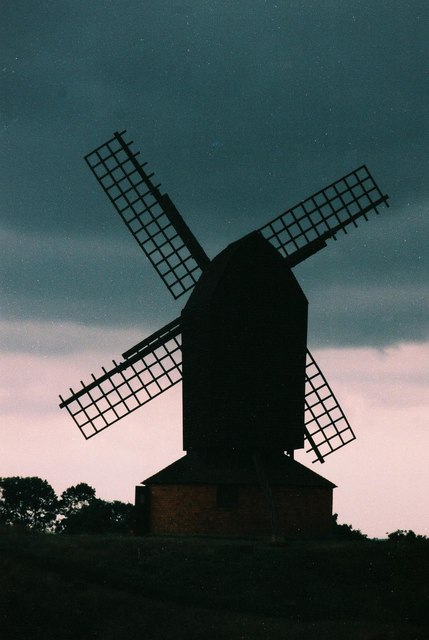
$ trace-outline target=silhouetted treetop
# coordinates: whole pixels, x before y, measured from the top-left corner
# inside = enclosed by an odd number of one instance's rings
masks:
[[[4,525],[21,525],[31,530],[38,531],[44,531],[51,530],[57,517],[58,499],[52,487],[48,482],[37,477],[20,477],[0,478],[0,523]]]
[[[15,527],[21,526],[31,531],[69,533],[102,533],[128,532],[132,531],[133,505],[117,501],[109,502],[96,498],[96,492],[94,488],[85,483],[79,483],[65,490],[58,499],[53,488],[48,482],[37,477],[10,477],[0,479],[0,525]]]

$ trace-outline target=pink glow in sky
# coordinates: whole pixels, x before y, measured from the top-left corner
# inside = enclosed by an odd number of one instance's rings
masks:
[[[359,438],[319,466],[304,455],[305,463],[337,484],[334,507],[341,519],[373,536],[404,527],[427,534],[429,333],[427,284],[429,272],[427,150],[429,146],[427,62],[428,48],[427,0],[336,2],[143,2],[139,1],[45,2],[5,2],[0,23],[1,72],[0,221],[1,316],[0,323],[0,475],[36,475],[48,480],[58,492],[77,482],[89,482],[101,498],[133,501],[134,485],[181,455],[181,390],[179,385],[86,443],[67,413],[58,409],[58,397],[101,371],[128,348],[179,315],[183,300],[174,301],[88,170],[83,156],[110,138],[115,130],[127,129],[142,160],[155,175],[211,259],[226,246],[365,163],[392,205],[296,267],[294,271],[309,301],[309,345]]]
[[[133,502],[134,486],[146,477],[181,456],[181,385],[177,386],[89,441],[85,441],[66,412],[58,409],[57,395],[82,380],[88,380],[90,372],[98,372],[101,365],[109,365],[112,358],[141,337],[137,332],[90,329],[72,324],[25,323],[18,325],[2,323],[3,334],[20,332],[33,342],[49,340],[59,346],[82,344],[83,349],[53,356],[9,352],[2,354],[0,395],[2,402],[1,475],[35,475],[48,480],[58,493],[78,482],[86,482],[95,487],[99,497]],[[429,535],[429,516],[427,503],[429,432],[428,427],[429,343],[401,344],[381,350],[365,348],[314,350],[314,354],[357,434],[357,441],[329,457],[324,465],[311,464],[312,456],[299,452],[297,459],[338,485],[334,495],[334,508],[341,522],[348,522],[371,536],[383,537],[386,533],[399,528]]]

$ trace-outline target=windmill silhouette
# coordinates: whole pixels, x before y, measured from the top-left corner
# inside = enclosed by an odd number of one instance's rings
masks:
[[[61,401],[87,440],[183,380],[183,449],[194,456],[193,468],[214,460],[230,460],[234,453],[252,457],[264,484],[268,487],[265,459],[293,458],[293,452],[306,444],[315,461],[323,462],[325,457],[354,440],[355,436],[327,381],[307,347],[307,301],[292,271],[295,266],[321,249],[340,232],[344,233],[384,205],[388,206],[388,195],[383,195],[365,166],[361,166],[227,247],[211,261],[168,196],[162,193],[132,149],[132,142],[125,142],[124,130],[87,155],[86,162],[122,219],[174,297],[190,294],[180,316],[124,353],[122,360],[92,379]]]

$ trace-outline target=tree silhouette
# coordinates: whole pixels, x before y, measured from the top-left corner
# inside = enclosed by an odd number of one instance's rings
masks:
[[[70,487],[64,491],[61,495],[59,503],[59,513],[66,516],[70,515],[81,509],[82,507],[87,506],[91,501],[95,499],[95,495],[96,493],[94,488],[85,483],[80,483],[71,487]]]
[[[8,478],[0,478],[0,524],[13,526],[20,525],[35,531],[42,531],[51,530],[57,517],[58,500],[54,490],[48,482],[37,477],[10,477]]]
[[[117,501],[109,502],[96,498],[96,490],[85,483],[79,483],[65,490],[58,499],[52,487],[48,482],[37,477],[10,477],[0,479],[0,525],[13,526],[21,526],[34,531],[55,531],[61,533],[81,534],[92,533],[130,533],[133,527],[133,505]]]
[[[70,523],[82,509],[89,506],[96,498],[96,492],[94,488],[85,483],[80,483],[71,487],[70,487],[63,492],[60,497],[58,510],[59,518],[56,525],[56,530],[60,532],[66,531],[70,527]]]

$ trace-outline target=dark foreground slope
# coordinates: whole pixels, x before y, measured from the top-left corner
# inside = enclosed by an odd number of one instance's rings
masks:
[[[12,535],[3,532],[0,536],[0,637],[9,640],[19,639],[122,640],[171,640],[258,639],[277,640],[341,639],[354,640],[427,640],[429,636],[429,543],[425,541],[408,544],[378,541],[335,543],[294,543],[272,544],[265,542],[204,539],[145,538],[89,536]]]

